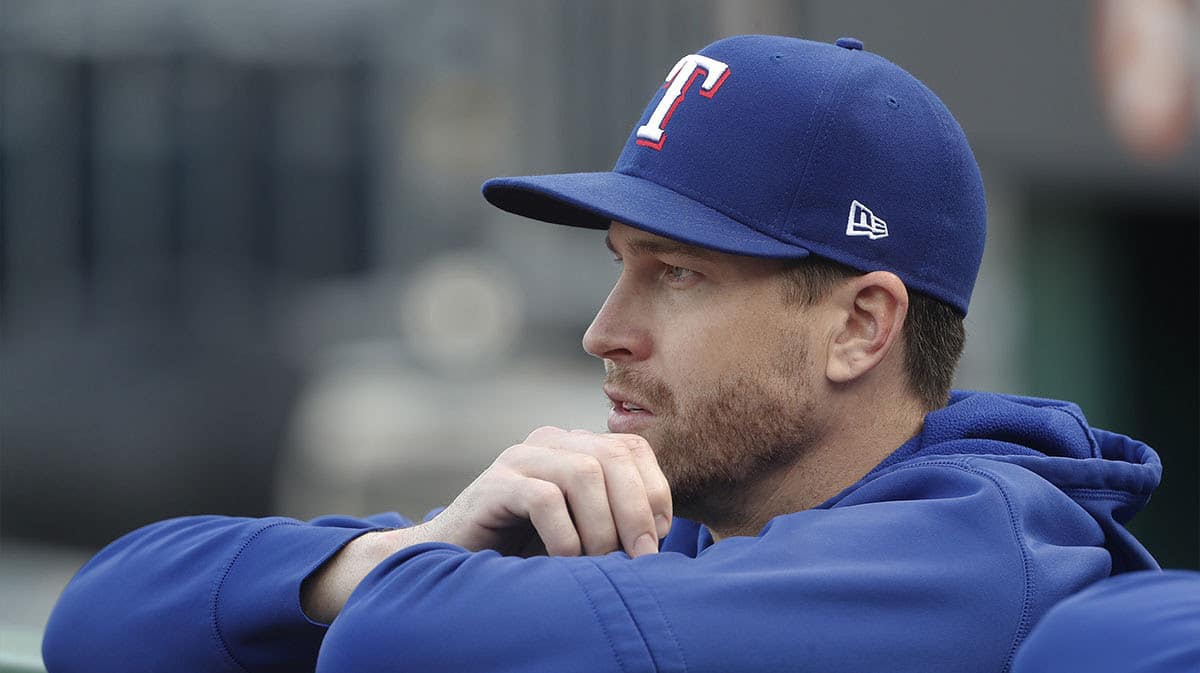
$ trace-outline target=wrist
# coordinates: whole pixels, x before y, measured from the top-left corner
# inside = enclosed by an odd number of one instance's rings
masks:
[[[306,615],[315,621],[326,624],[332,622],[361,580],[380,563],[399,550],[416,543],[412,528],[372,531],[362,534],[351,541],[306,579],[302,586],[301,597],[302,607]]]

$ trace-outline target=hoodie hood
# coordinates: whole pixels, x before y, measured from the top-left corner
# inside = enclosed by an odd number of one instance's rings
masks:
[[[1144,507],[1161,479],[1162,465],[1155,451],[1143,443],[1126,436],[1090,427],[1078,405],[1063,401],[968,391],[954,391],[947,406],[927,415],[921,433],[905,443],[847,492],[903,463],[932,457],[967,456],[1020,465],[1059,488],[1095,519],[1105,531],[1107,547],[1114,553],[1114,572],[1157,566],[1150,555],[1122,525]]]

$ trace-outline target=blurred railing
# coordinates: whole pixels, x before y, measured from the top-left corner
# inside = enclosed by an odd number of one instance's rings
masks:
[[[0,628],[0,673],[44,673],[45,669],[42,663],[41,654],[41,634],[35,631]]]

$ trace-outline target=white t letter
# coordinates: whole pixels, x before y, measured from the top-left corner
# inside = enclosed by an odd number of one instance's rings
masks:
[[[637,144],[660,151],[665,141],[665,127],[701,69],[707,74],[700,86],[700,95],[709,98],[714,96],[729,74],[729,68],[727,64],[702,55],[692,54],[682,58],[672,69],[665,80],[669,85],[665,93],[646,124],[637,129]]]

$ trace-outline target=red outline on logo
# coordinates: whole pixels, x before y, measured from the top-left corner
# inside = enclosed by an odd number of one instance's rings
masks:
[[[683,100],[696,79],[703,72],[707,78],[709,72],[707,68],[698,65],[666,114],[659,128],[663,133],[658,142],[654,142],[644,139],[637,139],[635,144],[656,150],[660,152],[666,139],[665,128],[676,110]],[[710,90],[699,89],[700,95],[710,99],[714,96],[729,76],[731,70],[728,68]],[[668,88],[673,81],[673,78],[664,83],[664,88]]]
[[[730,70],[728,66],[723,74],[710,90],[705,90],[701,87],[700,95],[711,99],[723,84],[730,74]]]

